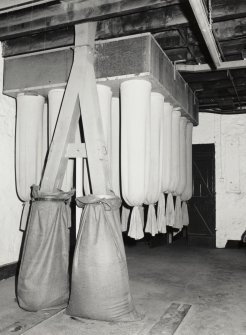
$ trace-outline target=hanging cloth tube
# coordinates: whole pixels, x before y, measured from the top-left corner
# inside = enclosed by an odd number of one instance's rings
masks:
[[[169,192],[167,200],[167,206],[166,210],[167,220],[167,225],[172,226],[174,225],[175,219],[174,206],[173,199],[173,195],[175,195],[179,181],[179,156],[180,134],[180,118],[181,114],[179,110],[174,109],[172,113],[172,138],[171,143],[172,141],[171,148],[171,172],[169,188]]]
[[[126,232],[128,229],[129,222],[130,216],[130,208],[125,206],[126,205],[122,205],[121,220],[121,226],[122,232]]]
[[[110,120],[111,118],[111,113],[112,97],[112,93],[111,88],[105,85],[97,84],[97,90],[99,102],[100,112],[102,120],[103,132],[107,150],[108,154],[109,155],[111,150],[110,151],[111,128],[110,130],[111,124]],[[110,157],[109,157],[109,161],[110,161]]]
[[[30,95],[18,94],[17,99],[17,109],[16,132],[16,187],[18,196],[24,203],[21,219],[20,229],[25,230],[29,212],[29,203],[31,196],[31,185],[40,183],[41,175],[44,161],[43,158],[43,123],[44,101],[44,97],[37,95]]]
[[[44,105],[43,115],[42,130],[42,170],[43,172],[44,164],[46,158],[48,147],[48,107],[46,102]]]
[[[158,232],[157,222],[154,205],[158,200],[161,193],[162,179],[162,163],[163,159],[162,136],[162,123],[163,119],[164,99],[163,95],[159,93],[151,92],[151,100],[150,121],[149,130],[146,135],[148,144],[147,145],[148,149],[146,156],[146,166],[148,166],[146,178],[146,193],[145,204],[149,205],[146,227],[145,232],[149,232],[153,236],[157,234]]]
[[[163,170],[162,177],[162,192],[168,193],[169,191],[169,186],[171,182],[171,168],[172,146],[172,114],[173,108],[171,104],[166,102],[164,103],[163,118],[163,137],[162,135],[163,143],[163,162],[162,166]]]
[[[192,138],[193,124],[190,122],[188,122],[186,129],[186,157],[187,161],[186,162],[187,166],[186,177],[186,185],[184,190],[181,196],[181,200],[184,201],[188,201],[192,196],[193,189],[192,180]]]
[[[173,227],[174,225],[175,219],[175,215],[174,206],[173,197],[171,193],[168,193],[166,208],[166,224],[169,226]]]
[[[179,151],[180,139],[179,141],[180,135],[180,118],[181,114],[179,110],[174,109],[172,115],[172,145],[171,166],[171,176],[169,189],[171,193],[175,194],[176,192],[179,181]]]
[[[148,208],[147,220],[145,230],[146,233],[150,233],[153,237],[154,236],[159,233],[158,232],[157,218],[156,217],[155,208],[154,204],[150,204]]]
[[[187,193],[187,200],[190,200],[192,196],[193,190],[192,170],[192,140],[193,124],[190,122],[187,126],[187,163],[188,161],[187,168],[187,188],[188,186]]]
[[[181,195],[183,192],[185,188],[186,184],[186,176],[187,172],[186,171],[187,167],[186,158],[186,132],[187,120],[185,117],[181,117],[180,122],[180,144],[179,149],[180,147],[179,154],[180,158],[179,181],[177,188],[177,192],[176,190],[177,195]]]
[[[173,227],[178,229],[182,229],[182,218],[181,201],[180,196],[177,196],[176,199],[175,207],[174,220],[174,225]]]
[[[181,200],[183,200],[182,207],[182,222],[183,226],[188,226],[189,224],[189,215],[188,211],[187,202],[192,196],[193,189],[192,180],[192,138],[193,124],[189,121],[186,128],[186,164],[187,168],[186,173],[186,185],[184,190],[181,196]]]
[[[161,134],[162,126],[162,120],[164,104],[164,98],[162,94],[153,92],[152,91],[151,96],[150,126],[149,139],[146,140],[149,141],[149,146],[150,150],[146,156],[146,163],[149,167],[148,170],[148,174],[146,177],[146,191],[145,204],[152,204],[157,202],[159,198],[161,192],[162,180],[162,170],[163,152],[161,143],[162,139],[162,132]]]
[[[77,205],[84,208],[82,215],[73,261],[71,289],[70,301],[67,309],[67,313],[76,317],[86,318],[107,321],[135,321],[137,316],[130,292],[127,266],[120,224],[119,209],[121,202],[119,198],[112,196],[96,196],[92,195],[77,199]]]
[[[57,122],[59,114],[60,109],[62,102],[65,90],[66,89],[53,89],[49,91],[48,96],[48,104],[49,126],[49,145],[51,142],[53,137]],[[67,166],[62,185],[61,189],[66,192],[70,191],[73,187],[73,179],[74,167],[74,163],[73,159],[68,159],[68,161]]]
[[[161,132],[162,132],[162,146],[161,144],[163,154],[162,157],[162,171],[161,188],[162,194],[160,194],[158,203],[157,218],[158,231],[161,233],[166,233],[166,226],[167,222],[166,213],[166,208],[165,193],[169,193],[169,187],[171,180],[171,160],[172,154],[171,156],[172,150],[172,114],[173,108],[171,104],[167,102],[164,102],[163,117]]]
[[[134,239],[138,240],[143,238],[144,236],[143,230],[144,222],[144,211],[142,206],[134,206],[131,211],[130,216],[130,223],[129,227],[128,236]]]
[[[109,153],[110,161],[111,183],[112,189],[116,196],[120,197],[120,142],[120,121],[119,98],[113,96],[112,101],[110,120],[110,151]]]
[[[165,194],[161,192],[158,203],[157,216],[157,221],[158,231],[161,233],[166,233],[166,227],[167,223],[166,214],[166,207]]]
[[[150,82],[143,80],[129,80],[121,83],[121,166],[122,192],[123,198],[129,206],[134,206],[130,220],[130,228],[129,232],[132,238],[143,238],[143,233],[138,233],[143,230],[143,225],[141,211],[139,213],[140,206],[144,203],[146,195],[145,191],[146,189],[146,182],[147,168],[145,163],[147,151],[146,153],[147,142],[146,133],[148,129],[150,117],[150,100],[151,86]],[[135,236],[134,232],[138,232]]]
[[[43,128],[42,130],[44,105],[44,97],[40,96],[19,94],[17,97],[17,110],[16,133],[16,173],[17,191],[19,198],[23,201],[30,201],[31,187],[34,184],[39,184],[41,176],[42,164],[42,136]]]

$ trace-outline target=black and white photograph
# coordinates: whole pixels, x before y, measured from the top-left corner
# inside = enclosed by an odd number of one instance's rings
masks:
[[[246,335],[246,0],[0,0],[0,312],[0,335]]]

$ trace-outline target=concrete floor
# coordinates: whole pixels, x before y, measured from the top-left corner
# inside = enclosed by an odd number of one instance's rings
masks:
[[[101,322],[90,320],[73,320],[62,311],[52,316],[44,313],[39,314],[40,323],[31,329],[25,331],[25,326],[22,330],[17,326],[26,320],[25,325],[33,318],[37,317],[37,313],[29,313],[21,310],[16,304],[14,292],[14,279],[12,278],[0,282],[0,334],[18,334],[23,333],[33,335],[64,334],[119,335],[174,334],[164,329],[156,333],[150,330],[160,319],[171,303],[190,304],[190,308],[174,335],[246,335],[246,249],[216,249],[196,248],[183,245],[177,240],[172,246],[159,246],[155,248],[149,248],[146,244],[140,243],[135,246],[126,247],[131,288],[137,310],[145,316],[142,320],[132,323]],[[42,322],[47,316],[51,318]]]

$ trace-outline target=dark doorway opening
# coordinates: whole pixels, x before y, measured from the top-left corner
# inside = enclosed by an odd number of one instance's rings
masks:
[[[190,243],[198,245],[204,245],[212,247],[215,247],[215,231],[216,225],[215,208],[215,148],[214,144],[198,144],[193,146],[193,196],[189,203],[189,207],[190,223],[188,229],[188,236]]]

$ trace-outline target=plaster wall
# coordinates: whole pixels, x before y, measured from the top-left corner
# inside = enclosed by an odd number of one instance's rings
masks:
[[[224,116],[212,114],[200,114],[199,119],[199,126],[194,128],[193,135],[193,144],[215,143],[216,179],[216,244],[218,248],[223,248],[228,240],[240,240],[243,233],[246,229],[246,115]],[[0,168],[0,207],[1,211],[0,220],[0,266],[6,264],[17,261],[18,260],[22,234],[19,229],[22,208],[22,204],[17,197],[15,187],[14,151],[15,145],[15,122],[16,108],[14,100],[2,94],[3,68],[3,61],[0,56],[0,155],[1,159]]]
[[[204,113],[199,115],[199,126],[195,127],[193,133],[193,144],[198,144],[215,143],[216,202],[216,245],[219,249],[225,247],[227,240],[240,240],[243,233],[246,229],[246,114],[238,115],[220,115]]]
[[[18,199],[15,188],[15,167],[14,163],[15,157],[15,115],[16,111],[15,100],[2,94],[3,70],[3,61],[0,55],[0,158],[1,156],[0,165],[0,266],[13,262],[18,260],[22,234],[19,229],[20,220],[22,208],[22,204]]]

